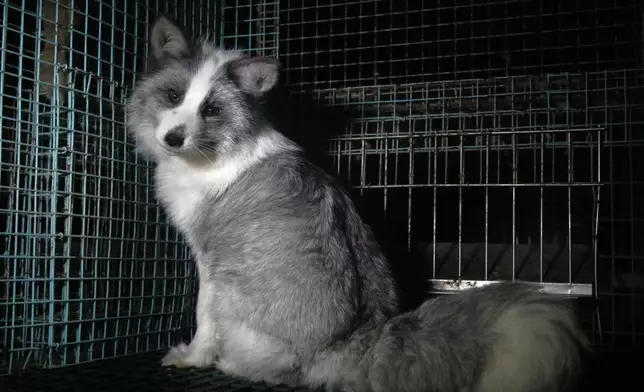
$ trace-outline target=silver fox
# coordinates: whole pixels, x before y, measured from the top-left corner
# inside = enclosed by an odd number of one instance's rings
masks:
[[[369,227],[364,224],[348,196],[332,177],[306,160],[300,148],[278,131],[263,117],[258,103],[278,83],[280,67],[276,60],[219,49],[205,39],[190,43],[180,28],[167,17],[159,17],[151,30],[151,70],[138,82],[127,104],[128,127],[140,153],[156,163],[155,181],[158,198],[190,246],[197,264],[199,283],[196,333],[189,345],[182,343],[172,348],[162,360],[164,366],[191,367],[215,367],[228,374],[252,380],[348,391],[422,391],[526,392],[567,390],[577,377],[583,351],[588,344],[568,303],[527,283],[499,283],[429,300],[414,311],[400,315],[391,270]]]

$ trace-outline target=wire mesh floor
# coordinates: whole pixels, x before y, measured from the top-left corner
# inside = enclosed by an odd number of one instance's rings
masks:
[[[164,368],[159,365],[159,361],[166,351],[136,354],[48,370],[35,370],[9,376],[0,377],[0,391],[5,392],[103,392],[107,391],[170,392],[180,391],[185,392],[243,392],[305,392],[310,390],[303,388],[289,388],[285,386],[269,386],[259,383],[251,383],[241,379],[229,377],[214,369],[186,369]],[[636,383],[641,383],[639,372],[641,361],[635,360],[638,351],[634,348],[625,351],[597,347],[593,356],[578,384],[572,392],[599,390],[625,390]]]
[[[214,369],[186,369],[166,368],[160,367],[160,360],[165,352],[159,352],[130,355],[113,359],[103,360],[49,370],[32,371],[8,377],[0,377],[0,389],[4,392],[64,392],[103,392],[107,391],[168,392],[182,391],[189,392],[214,391],[293,392],[305,392],[310,390],[303,388],[294,389],[284,386],[271,386],[261,383],[253,383],[226,375]]]

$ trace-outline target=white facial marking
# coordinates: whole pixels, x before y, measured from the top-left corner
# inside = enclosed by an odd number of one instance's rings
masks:
[[[177,126],[185,125],[186,137],[185,145],[190,144],[190,136],[194,133],[199,113],[199,109],[203,101],[209,94],[213,86],[213,77],[222,63],[211,60],[208,60],[203,63],[198,71],[193,78],[185,94],[181,103],[178,107],[166,110],[160,113],[160,121],[156,131],[156,136],[157,140],[160,144],[165,145],[164,138],[168,131]]]

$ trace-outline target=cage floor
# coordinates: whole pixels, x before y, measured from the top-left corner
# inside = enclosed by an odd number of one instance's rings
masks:
[[[229,377],[216,370],[210,369],[180,369],[159,367],[159,362],[165,351],[154,353],[138,354],[55,369],[25,372],[20,375],[0,377],[0,392],[100,392],[113,391],[126,392],[130,391],[143,392],[225,392],[305,392],[310,390],[303,388],[294,389],[283,386],[269,386]],[[578,385],[571,392],[624,389],[641,383],[642,347],[621,350],[596,348],[594,357],[587,365]]]
[[[166,352],[156,352],[154,353],[138,354],[55,369],[24,372],[19,376],[0,377],[0,389],[4,392],[92,392],[120,391],[153,392],[200,392],[204,391],[213,392],[221,391],[240,392],[244,391],[263,392],[305,392],[310,390],[303,388],[294,389],[283,386],[270,386],[230,377],[214,369],[186,369],[164,368],[160,367],[160,359]]]

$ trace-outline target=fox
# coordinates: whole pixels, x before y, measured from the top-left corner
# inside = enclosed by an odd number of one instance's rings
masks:
[[[148,70],[138,79],[126,105],[127,127],[140,155],[153,163],[156,195],[173,224],[182,233],[196,263],[199,287],[196,308],[196,331],[189,344],[179,341],[161,360],[160,366],[210,368],[251,381],[341,391],[372,392],[530,392],[570,390],[578,377],[583,355],[589,344],[569,300],[543,291],[538,284],[518,281],[498,282],[428,299],[414,310],[402,314],[390,264],[369,226],[365,224],[344,187],[335,178],[308,160],[302,148],[271,124],[262,110],[262,103],[280,81],[280,60],[222,48],[205,38],[191,40],[174,20],[162,14],[153,22],[150,35]]]

